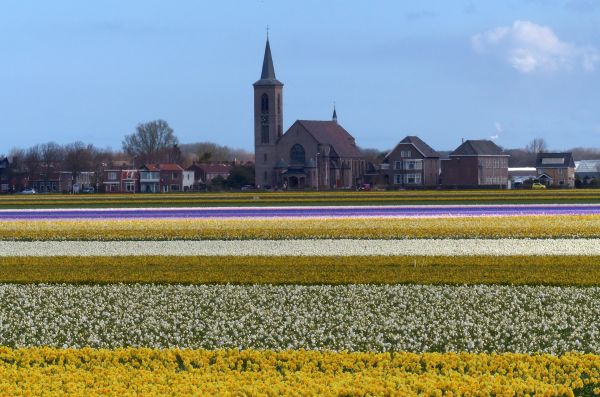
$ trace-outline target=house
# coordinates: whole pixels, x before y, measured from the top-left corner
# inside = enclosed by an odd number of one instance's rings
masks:
[[[600,181],[600,160],[583,160],[575,162],[575,175],[576,179],[580,181],[584,186],[589,185],[593,183],[598,184]]]
[[[139,170],[133,169],[125,169],[120,171],[121,177],[121,192],[126,193],[135,193],[139,192]]]
[[[107,193],[118,193],[122,192],[121,185],[121,174],[122,170],[118,169],[107,169],[102,171],[102,179],[103,191]]]
[[[538,153],[536,160],[536,167],[538,175],[538,179],[547,186],[571,188],[575,187],[575,163],[571,152],[566,152],[564,153]]]
[[[185,192],[192,191],[194,186],[195,176],[195,172],[192,170],[184,170],[182,173],[182,190]]]
[[[434,186],[439,183],[440,165],[440,154],[438,153],[417,136],[408,136],[403,139],[386,155],[379,168],[382,175],[384,184],[396,187],[409,187]]]
[[[455,150],[449,154],[449,159],[441,161],[441,184],[448,187],[451,186],[467,188],[476,188],[487,187],[506,188],[508,184],[508,161],[509,155],[504,153],[502,149],[492,141],[488,140],[466,140]]]
[[[96,188],[95,184],[96,176],[95,172],[91,171],[81,171],[74,174],[70,171],[59,171],[59,192],[67,192],[78,193],[82,191],[82,189],[92,187]]]
[[[28,181],[28,186],[34,189],[40,193],[60,193],[64,191],[61,188],[61,176],[62,178],[62,186],[66,183],[65,178],[66,180],[67,176],[66,176],[57,171],[51,170],[47,173],[44,172],[36,174]],[[70,174],[68,177],[70,179]]]
[[[209,185],[214,178],[220,177],[224,179],[227,179],[231,173],[232,165],[225,163],[194,163],[186,169],[189,171],[194,172],[194,186]]]
[[[183,191],[183,173],[184,169],[177,164],[173,163],[165,163],[161,164],[158,164],[158,167],[160,175],[160,186],[162,192],[179,192]]]
[[[139,191],[143,193],[156,193],[160,192],[161,179],[160,172],[158,165],[148,164],[141,167],[139,171],[139,182],[140,186]]]

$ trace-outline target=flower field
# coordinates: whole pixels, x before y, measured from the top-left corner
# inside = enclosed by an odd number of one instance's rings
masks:
[[[114,217],[118,211],[74,212],[47,210],[43,212],[0,211],[0,347],[0,395],[292,395],[399,395],[592,396],[600,391],[600,213],[572,213],[571,209],[596,208],[557,204],[539,213],[541,206],[517,205],[494,209],[494,213],[456,212],[458,207],[437,206],[433,212],[415,214],[415,207],[398,207],[378,216],[355,205],[348,214],[312,212],[298,217],[299,208],[284,213],[274,208],[217,218],[183,210],[186,217],[171,217],[172,211],[128,211],[124,218]],[[513,193],[481,192],[471,195],[503,201]],[[299,195],[295,198],[317,199],[319,195]],[[391,197],[407,199],[406,192]],[[334,197],[359,197],[351,193]]]
[[[356,192],[350,191],[308,192],[254,192],[228,193],[172,193],[129,195],[119,194],[60,195],[0,196],[0,208],[11,209],[20,208],[109,208],[170,207],[265,206],[269,205],[280,206],[360,205],[367,206],[377,205],[438,204],[487,204],[496,203],[500,204],[563,203],[599,203],[598,191],[593,189],[563,189],[559,190],[497,190],[417,191]]]

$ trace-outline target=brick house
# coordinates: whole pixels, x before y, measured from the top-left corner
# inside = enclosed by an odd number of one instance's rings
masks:
[[[194,186],[205,185],[209,185],[214,178],[218,177],[222,177],[223,179],[227,179],[231,173],[232,165],[224,163],[198,163],[194,162],[192,165],[187,168],[187,171],[194,171]]]
[[[183,191],[183,175],[184,169],[177,164],[173,163],[166,163],[162,164],[158,164],[158,167],[160,175],[160,187],[162,192],[179,192]]]
[[[556,187],[566,187],[571,188],[575,187],[575,163],[571,152],[567,152],[565,153],[538,153],[536,159],[536,167],[538,175],[538,179],[549,186]]]
[[[469,188],[489,187],[506,188],[508,184],[508,161],[509,155],[504,153],[502,149],[493,142],[489,140],[467,140],[449,155],[449,159],[441,161],[441,185]]]
[[[139,170],[133,169],[110,169],[103,171],[103,190],[107,193],[135,193],[139,192]]]
[[[398,143],[385,157],[379,167],[385,185],[390,185],[396,187],[407,187],[434,186],[439,183],[440,163],[440,155],[422,140],[416,136],[407,136]]]

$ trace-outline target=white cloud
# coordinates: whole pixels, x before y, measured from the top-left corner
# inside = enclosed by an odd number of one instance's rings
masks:
[[[517,20],[510,26],[499,27],[473,36],[471,40],[473,46],[476,51],[483,54],[488,53],[498,56],[518,71],[524,73],[529,73],[537,71],[548,71],[569,70],[580,67],[587,71],[593,71],[600,62],[600,53],[592,46],[577,46],[571,43],[561,41],[555,33],[548,27],[539,25],[529,21],[521,21]]]

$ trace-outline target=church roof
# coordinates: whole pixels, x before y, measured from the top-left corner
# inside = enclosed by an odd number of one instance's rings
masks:
[[[254,83],[254,85],[283,85],[280,81],[276,79],[274,67],[271,53],[270,44],[268,38],[267,39],[262,68],[261,79]]]
[[[341,157],[357,158],[362,157],[353,137],[339,124],[333,121],[297,120],[315,139],[318,143],[331,145],[337,154]]]

